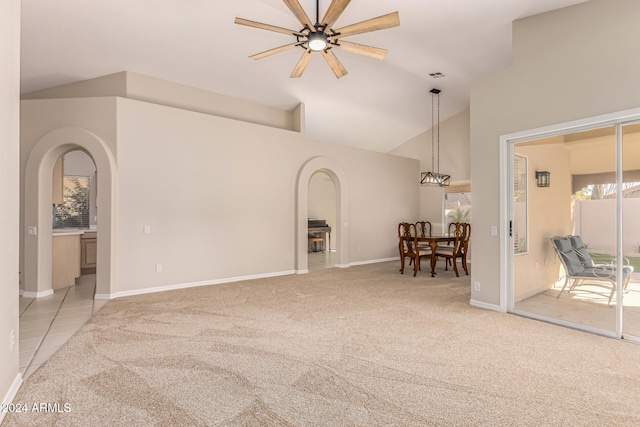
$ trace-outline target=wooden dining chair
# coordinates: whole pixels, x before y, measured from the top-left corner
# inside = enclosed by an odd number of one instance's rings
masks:
[[[467,258],[469,247],[469,242],[471,234],[471,223],[462,223],[463,229],[464,227],[463,234],[464,238],[461,247],[460,247],[462,263],[466,275],[469,275],[467,260]]]
[[[401,222],[398,225],[398,230],[399,252],[401,263],[402,266],[404,263],[404,255],[403,244],[404,234],[405,224],[407,223]]]
[[[452,236],[455,234],[456,227],[460,223],[454,222],[450,223],[447,228],[447,235]],[[447,247],[451,247],[453,245],[453,241],[448,241],[439,246]],[[449,258],[447,259],[446,260],[446,266],[451,265],[451,259]]]
[[[415,277],[420,269],[420,259],[428,257],[430,260],[432,255],[430,248],[426,249],[421,249],[418,243],[419,236],[415,224],[405,223],[401,223],[399,226],[399,230],[402,234],[402,238],[400,239],[401,255],[401,266],[400,273],[404,273],[405,262],[406,258],[409,258],[409,266],[413,262],[414,272],[413,276]]]
[[[431,237],[432,233],[432,229],[430,221],[417,221],[415,224],[417,231],[419,237]],[[419,242],[418,246],[423,257],[430,256],[431,252],[431,246],[427,243],[421,243]]]
[[[463,246],[465,237],[464,233],[467,228],[463,223],[454,223],[454,226],[449,225],[449,230],[454,230],[449,234],[455,238],[450,246],[437,246],[435,255],[438,259],[442,258],[445,262],[445,271],[447,271],[449,263],[453,264],[453,269],[457,278],[459,276],[456,259],[463,256],[461,249]]]

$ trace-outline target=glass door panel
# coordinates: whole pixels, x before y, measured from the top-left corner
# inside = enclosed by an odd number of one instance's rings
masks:
[[[525,250],[514,242],[514,308],[516,312],[584,329],[601,331],[613,335],[616,330],[615,297],[610,300],[615,284],[615,273],[610,269],[616,254],[616,201],[615,197],[616,159],[616,128],[612,126],[515,144],[513,162],[518,162],[518,157],[526,157],[526,226],[516,224],[514,211],[514,229],[526,234],[518,240],[526,243]],[[567,256],[564,263],[555,249],[552,237],[576,236],[580,239],[568,239]],[[514,204],[523,197],[514,186]],[[602,264],[599,270],[594,270],[590,263]],[[548,172],[546,184],[542,172]],[[573,266],[565,266],[569,261],[574,261]],[[514,182],[518,178],[514,172]]]
[[[622,240],[623,260],[625,276],[629,274],[627,283],[627,277],[623,277],[623,287],[627,286],[623,293],[623,304],[622,329],[623,335],[636,338],[640,337],[640,123],[635,123],[622,126],[622,194]]]

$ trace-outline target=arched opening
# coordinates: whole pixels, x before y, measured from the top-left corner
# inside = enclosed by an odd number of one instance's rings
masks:
[[[309,236],[308,255],[308,269],[311,270],[335,267],[335,239],[331,238],[336,236],[336,199],[335,184],[330,176],[323,172],[319,171],[313,174],[309,182],[308,193],[308,219],[309,227],[308,232]]]
[[[308,273],[308,251],[309,247],[308,234],[309,202],[309,186],[312,176],[320,172],[330,178],[334,185],[335,190],[335,230],[332,229],[332,245],[335,249],[335,267],[345,268],[349,266],[349,226],[348,183],[346,175],[340,165],[332,159],[324,157],[316,157],[307,161],[302,167],[298,175],[296,201],[296,217],[297,221],[296,228],[296,270],[298,274]]]
[[[114,253],[116,233],[115,196],[117,177],[115,161],[109,147],[100,137],[84,129],[68,127],[52,131],[39,140],[30,151],[26,166],[24,181],[23,229],[27,231],[22,244],[24,297],[36,298],[52,294],[52,240],[53,236],[52,205],[52,178],[54,167],[60,156],[68,152],[80,149],[90,156],[100,177],[96,186],[96,205],[100,210],[100,226],[96,231],[96,299],[108,299],[110,294],[115,293],[115,258]]]
[[[73,149],[59,157],[54,167],[52,179],[53,186],[52,209],[52,287],[54,291],[80,285],[82,294],[93,298],[95,291],[95,276],[97,265],[97,243],[98,213],[96,200],[97,168],[90,154],[81,149]]]

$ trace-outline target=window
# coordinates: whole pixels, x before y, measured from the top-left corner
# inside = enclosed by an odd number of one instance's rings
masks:
[[[54,220],[53,229],[64,228],[89,228],[89,220],[90,216],[89,211],[89,177],[71,176],[64,176],[64,183],[63,204],[59,205],[54,205]]]
[[[514,155],[514,205],[513,216],[512,233],[514,241],[514,254],[520,254],[528,252],[527,219],[527,158],[519,155]]]
[[[445,215],[447,223],[460,222],[471,223],[471,186],[469,182],[465,182],[463,183],[454,183],[447,187],[445,187]]]

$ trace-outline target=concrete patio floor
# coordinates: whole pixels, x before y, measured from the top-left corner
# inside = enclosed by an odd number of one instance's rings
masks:
[[[607,305],[611,287],[601,284],[585,284],[578,286],[571,292],[563,291],[558,298],[563,283],[559,283],[553,288],[528,298],[515,304],[515,309],[519,311],[552,318],[575,324],[579,326],[583,325],[594,328],[610,331],[616,331],[616,310],[615,306],[616,296],[614,295],[611,306]],[[623,334],[640,337],[640,274],[634,273],[623,298]]]

